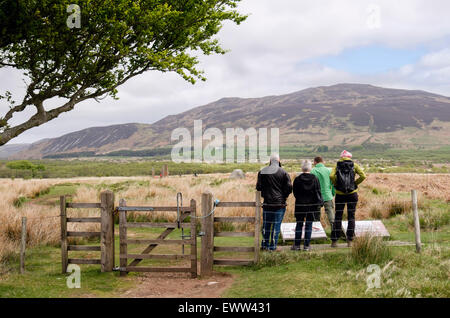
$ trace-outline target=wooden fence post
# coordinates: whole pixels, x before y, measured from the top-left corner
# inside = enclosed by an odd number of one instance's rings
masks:
[[[26,243],[27,233],[26,229],[27,219],[26,217],[22,217],[22,230],[21,241],[20,260],[20,272],[22,275],[25,271],[25,255]]]
[[[113,192],[109,191],[105,191],[101,193],[101,272],[112,272],[113,270],[115,258],[114,251],[114,196]]]
[[[67,273],[68,262],[68,258],[67,227],[67,222],[66,201],[66,197],[64,196],[60,196],[60,209],[61,231],[61,250],[62,268],[62,272],[63,274]]]
[[[193,242],[193,244],[191,244],[191,277],[196,279],[197,275],[197,240],[196,221],[197,223],[196,214],[196,201],[193,199],[191,199],[190,206],[191,211],[190,216],[191,216],[190,220],[191,224],[191,239]]]
[[[120,272],[120,276],[126,276],[128,273],[122,270],[123,269],[127,267],[127,245],[126,241],[127,237],[127,229],[126,224],[127,220],[126,211],[119,211],[119,228],[120,250],[120,264],[119,264],[121,269]],[[119,203],[120,208],[121,207],[125,207],[126,203],[125,199],[121,199]]]
[[[259,261],[260,251],[260,242],[261,222],[261,192],[257,191],[255,195],[255,201],[256,205],[255,210],[255,228],[254,255],[254,262],[256,265]]]
[[[210,214],[213,208],[213,198],[211,192],[207,192],[202,194],[202,226],[203,235],[201,239],[201,276],[207,276],[212,274],[213,268],[213,260],[214,238],[214,220],[213,222],[214,215]]]
[[[417,195],[417,191],[415,190],[411,190],[412,203],[412,207],[414,220],[415,234],[416,252],[419,253],[421,252],[421,247],[420,228],[420,224],[418,210]]]

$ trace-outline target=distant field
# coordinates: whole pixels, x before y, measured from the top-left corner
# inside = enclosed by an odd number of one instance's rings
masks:
[[[182,163],[178,164],[166,159],[159,160],[148,158],[126,157],[100,157],[94,158],[51,159],[39,160],[30,160],[34,165],[43,165],[45,169],[33,171],[29,170],[10,169],[6,166],[9,161],[0,160],[0,178],[74,178],[79,177],[152,176],[152,168],[158,177],[164,164],[169,164],[169,175],[188,175],[199,174],[228,173],[236,169],[241,169],[245,172],[257,172],[266,164],[262,163],[236,163],[232,164]],[[366,155],[359,153],[354,153],[355,160],[361,164],[367,173],[450,173],[450,149],[444,152],[422,154],[414,151],[406,150],[400,154],[387,151],[378,155]],[[281,154],[283,166],[288,172],[293,173],[301,171],[301,159],[313,159],[318,153],[305,153],[290,156]],[[339,157],[339,153],[328,153],[322,153],[326,161],[326,165],[332,166]]]

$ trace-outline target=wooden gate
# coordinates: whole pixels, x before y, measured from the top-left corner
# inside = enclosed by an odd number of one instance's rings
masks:
[[[191,200],[189,207],[145,207],[127,206],[125,200],[121,199],[118,209],[119,213],[120,256],[120,275],[125,276],[129,272],[190,272],[193,279],[197,277],[197,251],[196,228],[196,200]],[[127,222],[127,212],[157,212],[161,211],[177,213],[177,221],[170,223],[146,222]],[[137,266],[143,259],[158,259],[175,260],[186,259],[190,260],[190,267],[169,267]],[[127,228],[166,228],[156,239],[128,239],[127,232]],[[186,255],[176,254],[149,254],[159,245],[172,245],[170,244],[181,245],[190,245],[190,254]],[[190,238],[177,240],[166,239],[176,228],[190,228]],[[139,254],[128,254],[128,244],[147,244],[148,246]],[[191,217],[189,222],[184,222],[189,215]]]
[[[259,262],[261,217],[261,193],[256,191],[255,201],[243,202],[219,202],[214,207],[255,207],[255,214],[251,217],[215,217],[213,212],[214,206],[213,198],[211,193],[202,193],[202,216],[203,220],[202,225],[203,233],[202,240],[201,273],[202,276],[210,275],[213,270],[213,265],[251,265]],[[215,232],[213,224],[218,222],[237,223],[250,223],[254,224],[254,232]],[[254,242],[253,246],[243,247],[239,246],[215,246],[214,241],[214,237],[254,237]],[[254,259],[220,259],[214,258],[214,252],[237,252],[243,253],[254,252]]]
[[[66,273],[68,264],[94,264],[101,265],[102,272],[112,271],[114,266],[114,222],[113,218],[114,206],[114,194],[110,191],[105,191],[101,193],[101,203],[70,203],[66,202],[66,196],[60,196],[61,238],[62,273]],[[72,231],[67,231],[67,223],[96,223],[101,224],[101,232]],[[67,217],[67,208],[82,209],[99,209],[100,213],[99,217]],[[69,237],[100,238],[100,245],[95,246],[79,245],[73,244],[68,246],[68,239]],[[83,258],[69,258],[69,251],[97,251],[101,252],[100,258],[93,259]]]

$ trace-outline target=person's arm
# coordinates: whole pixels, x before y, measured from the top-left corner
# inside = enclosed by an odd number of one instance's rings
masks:
[[[311,170],[311,174],[315,175],[318,179],[319,175],[319,174],[316,168],[314,168]]]
[[[355,182],[356,185],[358,185],[363,182],[366,178],[366,175],[363,170],[359,165],[355,163],[354,168],[355,166],[355,171],[359,176],[359,177]]]
[[[286,179],[285,182],[284,194],[285,198],[289,197],[293,189],[293,188],[291,180],[290,176],[286,171],[285,176]]]
[[[294,180],[293,185],[293,191],[292,191],[295,198],[297,198],[298,187],[298,183],[297,176]]]
[[[322,207],[324,203],[323,198],[321,192],[320,183],[318,178],[316,176],[315,181],[315,190],[317,194],[318,202]]]
[[[330,179],[333,185],[335,186],[336,184],[336,166],[334,166],[330,174]]]
[[[262,191],[261,178],[261,174],[259,171],[257,177],[256,190],[258,191]]]

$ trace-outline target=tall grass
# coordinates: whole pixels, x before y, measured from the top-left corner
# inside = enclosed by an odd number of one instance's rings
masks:
[[[372,235],[368,233],[360,237],[355,238],[351,251],[351,258],[354,263],[362,265],[381,264],[389,260],[392,256],[390,248],[386,244],[381,237],[377,237]]]
[[[223,201],[254,201],[255,195],[256,173],[246,172],[246,178],[242,180],[229,180],[229,174],[200,175],[196,178],[192,175],[172,176],[163,179],[147,177],[83,177],[71,179],[44,179],[40,180],[0,179],[0,262],[18,251],[19,237],[22,216],[28,216],[29,245],[46,244],[58,244],[60,234],[58,197],[61,193],[56,194],[47,190],[56,185],[71,184],[77,189],[70,199],[74,202],[99,202],[100,192],[107,189],[115,190],[115,204],[118,205],[119,199],[124,198],[129,205],[175,206],[177,191],[183,194],[184,206],[189,205],[192,198],[197,201],[197,214],[201,215],[201,194],[206,191],[211,191],[215,199]],[[399,212],[409,217],[410,205],[407,193],[412,188],[419,190],[419,206],[425,198],[435,198],[444,202],[450,198],[450,178],[446,175],[430,175],[370,174],[359,190],[360,200],[357,207],[356,218],[360,220],[368,218],[386,218]],[[426,229],[432,229],[449,223],[448,211],[430,212],[424,211],[422,215],[422,226]],[[216,216],[252,216],[255,208],[240,208],[216,208]],[[166,212],[164,213],[136,213],[141,220],[161,220],[174,221],[177,213]],[[284,222],[296,222],[293,214],[295,200],[292,195],[288,199],[288,204]],[[71,217],[97,215],[99,210],[81,210],[69,209],[68,213]],[[242,227],[235,224],[225,224],[231,230],[252,231],[251,226]],[[93,230],[96,228],[86,228],[87,224],[69,224],[71,230]],[[292,181],[296,175],[293,171],[290,171]],[[401,208],[395,208],[396,203]],[[325,220],[322,225],[327,226]]]

